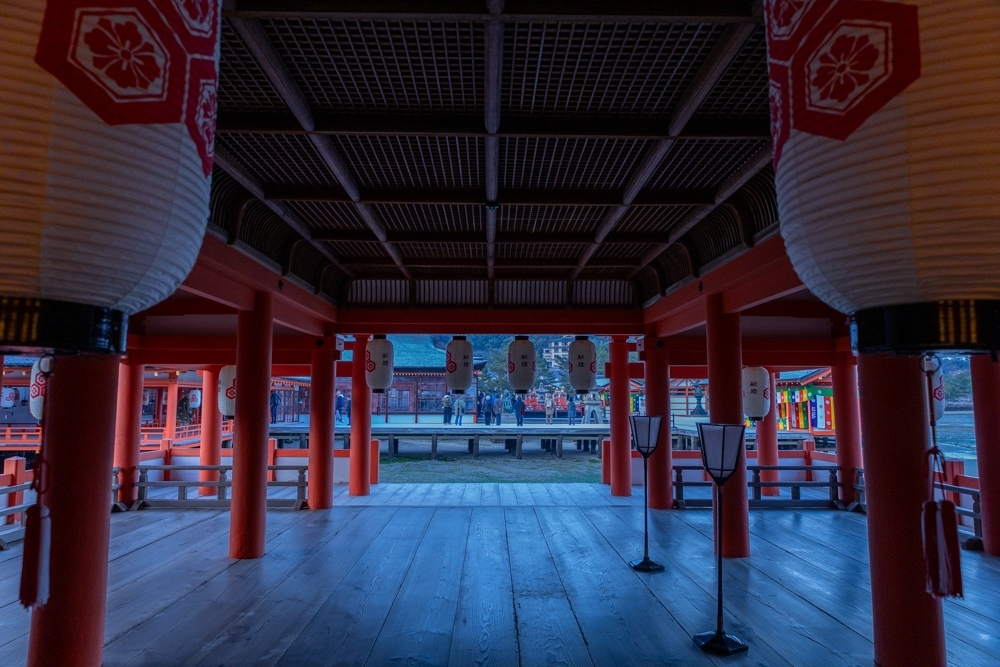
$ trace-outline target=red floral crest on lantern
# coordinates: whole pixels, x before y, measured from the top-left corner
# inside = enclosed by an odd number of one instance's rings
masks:
[[[370,351],[366,350],[365,367],[368,372],[374,372],[376,365],[374,361],[372,360]]]
[[[184,123],[200,155],[204,174],[211,174],[216,116],[217,62],[216,57],[219,27],[220,0],[104,0],[94,7],[91,0],[65,0],[48,3],[35,56],[36,63],[57,78],[84,104],[109,125]]]
[[[776,167],[791,129],[844,141],[869,118],[920,76],[920,52],[917,8],[911,5],[870,0],[843,0],[827,3],[804,0],[768,0],[768,47],[772,126]]]

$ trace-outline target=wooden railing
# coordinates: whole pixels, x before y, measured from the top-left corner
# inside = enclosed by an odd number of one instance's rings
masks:
[[[0,447],[11,449],[37,449],[41,443],[41,428],[38,426],[0,426]]]
[[[10,544],[23,538],[24,532],[23,513],[32,506],[32,502],[16,502],[10,505],[10,499],[22,497],[24,492],[30,490],[31,482],[8,486],[0,487],[0,496],[7,496],[9,506],[0,509],[0,551],[9,548]],[[13,519],[9,524],[8,518]]]
[[[138,468],[137,499],[130,509],[165,508],[205,508],[210,507],[229,508],[231,501],[227,496],[227,490],[233,485],[230,479],[231,465],[204,466],[200,465],[140,465]],[[306,506],[307,474],[308,465],[269,465],[267,469],[273,473],[281,471],[295,471],[298,479],[287,481],[268,480],[267,488],[295,487],[296,491],[296,498],[267,498],[267,506],[272,508],[287,507],[303,510]],[[152,482],[149,478],[151,472],[169,473],[182,471],[214,471],[218,473],[218,481],[185,480],[173,479]],[[177,488],[177,499],[150,498],[149,490],[158,488]],[[207,487],[216,489],[216,495],[189,498],[188,491],[191,487]]]
[[[839,466],[746,466],[752,477],[747,483],[752,495],[749,504],[751,508],[812,508],[845,509],[840,500]],[[711,498],[685,498],[685,489],[692,487],[711,487],[715,482],[705,480],[703,466],[682,466],[674,465],[674,492],[675,502],[678,509],[686,509],[690,507],[709,507],[713,504]],[[786,472],[803,471],[808,474],[827,473],[827,479],[819,481],[805,480],[761,481],[760,471],[782,471]],[[791,498],[763,497],[762,488],[791,488]],[[802,488],[828,489],[828,498],[801,498]],[[685,471],[698,471],[699,481],[683,478]]]

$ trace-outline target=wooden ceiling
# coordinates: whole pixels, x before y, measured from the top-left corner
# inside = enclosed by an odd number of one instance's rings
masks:
[[[286,275],[344,306],[639,307],[747,249],[777,230],[777,217],[771,163],[766,56],[760,3],[746,0],[653,1],[491,0],[482,3],[441,0],[388,1],[226,0],[222,36],[218,127],[210,231]]]

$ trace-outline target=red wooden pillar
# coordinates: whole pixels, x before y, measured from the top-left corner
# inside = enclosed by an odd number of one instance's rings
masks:
[[[742,399],[742,371],[740,315],[724,313],[721,294],[714,294],[706,297],[706,331],[710,420],[715,423],[740,424],[744,423]],[[735,472],[725,485],[721,513],[723,518],[722,555],[729,558],[748,557],[750,553],[746,460],[744,453]]]
[[[976,444],[984,549],[989,555],[1000,556],[1000,363],[992,362],[988,355],[975,355],[970,358]]]
[[[199,450],[199,464],[205,466],[217,466],[221,464],[222,426],[223,419],[218,406],[218,385],[221,366],[212,366],[202,371],[201,440]],[[208,482],[217,482],[219,477],[218,470],[203,470],[199,472],[199,481]],[[199,494],[204,496],[217,495],[218,491],[217,487],[199,487]]]
[[[929,425],[925,378],[921,370],[919,357],[861,354],[858,360],[861,418],[867,444],[863,451],[865,475],[872,597],[875,663],[881,667],[943,667],[947,664],[941,602],[925,592],[925,566],[922,553],[921,510],[929,492],[925,453],[929,446]]]
[[[311,354],[311,372],[309,442],[308,459],[308,502],[310,509],[327,509],[333,507],[333,454],[335,433],[335,363],[339,355],[337,351],[322,348],[313,350]]]
[[[662,417],[657,448],[648,460],[648,487],[646,491],[650,509],[671,509],[673,505],[672,470],[672,447],[670,403],[669,353],[663,340],[649,337],[644,339],[643,354],[645,363],[646,415]]]
[[[270,413],[269,404],[272,346],[272,295],[266,292],[255,292],[254,310],[239,312],[237,344],[237,385],[233,456],[231,517],[229,554],[231,558],[256,558],[264,555],[265,541],[268,448]]]
[[[366,383],[364,362],[367,343],[369,338],[369,334],[355,334],[352,359],[352,407],[350,437],[350,466],[349,489],[350,495],[361,496],[370,494],[371,443],[371,390]]]
[[[778,445],[776,391],[776,382],[774,373],[769,372],[769,392],[770,408],[765,418],[756,424],[757,453],[757,464],[761,466],[779,466]],[[761,482],[776,482],[781,477],[778,470],[760,471]],[[769,496],[780,496],[780,487],[762,487],[762,495]]]
[[[630,408],[629,350],[626,336],[613,336],[609,347],[610,367],[610,424],[611,444],[610,448],[611,458],[611,495],[616,496],[631,496],[631,437],[629,420]]]
[[[168,385],[166,389],[166,413],[163,437],[168,438],[172,440],[176,439],[176,428],[179,390],[178,379],[179,373],[173,372],[168,372]]]
[[[863,468],[862,453],[861,420],[859,411],[857,366],[848,363],[847,353],[841,353],[838,357],[838,363],[832,367],[832,379],[837,461],[840,468],[841,500],[845,505],[856,501],[855,478],[855,468]]]
[[[118,501],[130,506],[136,499],[137,468],[140,458],[141,419],[144,373],[144,365],[126,360],[119,364],[118,375],[117,409],[113,466],[120,468],[119,478],[120,486]]]
[[[115,414],[119,359],[116,355],[59,356],[47,385],[43,425],[43,452],[46,460],[43,499],[51,518],[50,593],[48,603],[32,612],[27,663],[28,667],[51,667],[57,665],[72,665],[76,667],[99,667],[102,663],[106,602],[110,522],[110,485],[115,441]]]

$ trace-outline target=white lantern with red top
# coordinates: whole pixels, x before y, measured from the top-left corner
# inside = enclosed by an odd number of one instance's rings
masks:
[[[516,394],[526,394],[534,385],[536,370],[536,356],[535,347],[528,337],[519,335],[509,344],[507,357],[508,363],[508,382]]]
[[[446,348],[446,365],[445,369],[446,385],[451,394],[465,394],[472,384],[474,376],[473,361],[473,345],[463,336],[454,336],[453,340],[449,342]]]
[[[770,377],[768,370],[762,367],[751,366],[743,368],[742,375],[742,386],[744,413],[748,418],[754,421],[760,421],[767,415],[771,408]]]
[[[33,363],[30,374],[29,397],[29,410],[32,416],[41,421],[44,413],[44,404],[47,385],[48,374],[51,370],[51,357],[43,357],[38,359]]]
[[[219,372],[218,397],[218,405],[220,412],[223,416],[231,416],[235,415],[236,398],[236,371],[237,367],[234,365],[229,365],[223,367]]]
[[[1000,254],[1000,200],[995,193],[1000,166],[1000,132],[996,132],[1000,95],[1000,4],[994,0],[885,2],[848,0],[817,2],[767,0],[765,13],[776,184],[781,231],[791,263],[809,290],[832,307],[854,315],[856,346],[862,352],[892,351],[912,354],[932,349],[997,350],[1000,345],[1000,288],[996,259]]]
[[[578,395],[587,394],[593,387],[596,381],[597,369],[597,352],[596,345],[586,336],[576,336],[575,340],[569,345],[569,358],[568,365],[570,383]]]
[[[119,353],[124,349],[128,315],[150,307],[173,293],[190,271],[199,252],[206,227],[215,130],[221,0],[117,2],[4,0],[0,25],[0,172],[6,176],[0,180],[0,264],[6,268],[0,278],[0,347]]]
[[[392,384],[394,377],[394,348],[392,342],[387,339],[385,335],[376,335],[366,344],[365,363],[365,373],[366,381],[373,393],[384,393]]]

